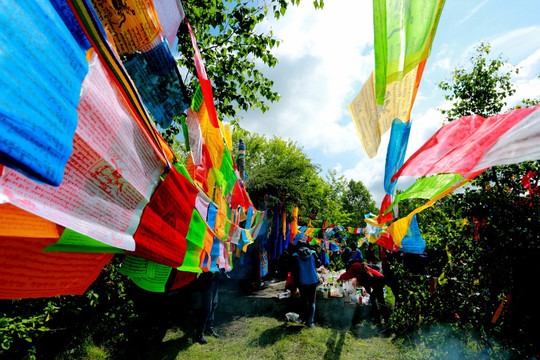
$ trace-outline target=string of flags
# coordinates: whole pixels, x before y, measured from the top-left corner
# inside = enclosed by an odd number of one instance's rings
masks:
[[[476,115],[464,117],[446,124],[406,161],[405,157],[411,126],[410,114],[442,12],[445,1],[417,1],[412,4],[399,0],[375,0],[374,5],[374,27],[375,69],[358,94],[348,106],[363,146],[369,158],[376,155],[382,134],[391,129],[386,158],[384,183],[385,195],[381,202],[380,212],[375,221],[376,225],[384,230],[378,243],[390,249],[396,249],[408,244],[407,237],[418,233],[415,215],[434,204],[438,200],[470,182],[474,178],[491,166],[511,164],[540,158],[540,148],[539,105],[526,109],[520,109],[486,118]],[[400,201],[409,198],[423,198],[428,202],[402,217],[395,220],[392,213]],[[415,176],[422,177],[406,190],[396,196],[395,189],[398,179],[403,176]]]
[[[0,63],[5,72],[0,80],[0,247],[2,263],[0,299],[28,298],[83,293],[115,254],[123,254],[122,272],[148,291],[164,291],[167,280],[175,269],[174,286],[182,286],[196,273],[238,267],[238,277],[247,276],[247,269],[256,266],[259,277],[268,273],[268,262],[298,238],[313,241],[314,229],[298,227],[298,208],[290,224],[278,210],[272,221],[252,204],[233,156],[230,126],[221,122],[216,113],[211,82],[206,73],[195,34],[178,0],[128,0],[118,4],[109,0],[24,0],[0,3],[11,10],[0,13]],[[375,0],[374,4],[375,70],[349,107],[367,155],[376,155],[382,134],[392,128],[386,162],[385,193],[379,216],[367,216],[365,228],[347,228],[347,233],[360,234],[388,249],[422,253],[424,244],[414,216],[492,166],[540,158],[539,106],[486,118],[467,116],[444,126],[409,159],[404,159],[411,125],[410,114],[445,0],[415,2],[409,6],[396,6],[401,0]],[[194,61],[200,85],[192,99],[188,99],[171,49],[181,22],[186,22],[194,51]],[[167,128],[175,117],[179,117],[190,153],[186,164],[181,163],[157,130]],[[395,222],[390,211],[404,198],[422,197],[429,201]],[[425,176],[397,197],[393,193],[400,176]],[[330,250],[340,245],[330,240],[329,226],[320,242]],[[529,189],[531,197],[539,189]]]
[[[180,2],[173,0],[129,0],[116,7],[109,0],[25,1],[7,5],[14,10],[0,15],[2,43],[0,58],[5,73],[0,94],[0,160],[0,233],[3,267],[0,298],[7,299],[75,294],[82,294],[115,254],[125,254],[120,270],[140,286],[150,291],[163,291],[173,268],[182,274],[233,268],[235,248],[245,252],[265,230],[266,213],[254,208],[239,175],[233,156],[230,128],[218,119],[213,102],[211,82],[206,76],[194,34],[190,29],[201,86],[194,99],[188,100],[171,50],[181,21],[187,21]],[[183,165],[161,137],[156,126],[167,128],[175,116],[186,115],[185,135],[190,146],[189,161]],[[26,41],[37,36],[41,41]]]

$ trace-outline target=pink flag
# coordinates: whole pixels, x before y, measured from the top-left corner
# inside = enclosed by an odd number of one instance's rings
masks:
[[[416,153],[411,156],[392,178],[392,182],[401,176],[422,176],[443,173],[455,173],[465,176],[472,171],[479,172],[490,166],[513,163],[512,161],[536,160],[540,147],[539,134],[539,122],[535,120],[540,116],[538,105],[532,108],[517,109],[505,114],[501,114],[485,118],[478,115],[467,116],[451,122],[445,125],[424,144]],[[495,151],[501,147],[497,145],[500,139],[506,144],[519,144],[528,137],[527,146],[520,146],[514,149],[513,153],[509,154],[501,148],[501,152]],[[527,127],[528,132],[523,131],[515,132],[509,131],[513,128],[519,129],[520,122],[531,125]],[[489,161],[484,160],[484,155],[489,155]],[[506,134],[516,134],[510,138]],[[496,153],[500,155],[490,155]]]
[[[175,42],[178,29],[180,24],[185,17],[185,13],[181,3],[179,0],[152,0],[156,11],[163,31],[167,39],[169,46],[172,48]]]

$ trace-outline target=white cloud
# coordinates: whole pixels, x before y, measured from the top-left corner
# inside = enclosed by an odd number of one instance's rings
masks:
[[[485,0],[479,4],[471,10],[467,12],[467,16],[466,16],[459,21],[458,23],[461,24],[468,20],[470,18],[488,2],[490,0]]]
[[[520,28],[501,34],[495,36],[490,42],[492,46],[494,54],[502,53],[504,58],[509,58],[511,62],[519,61],[526,57],[540,47],[540,38],[538,35],[540,32],[540,26],[530,26],[528,27]]]
[[[516,67],[520,69],[519,75],[515,77],[514,82],[516,89],[516,93],[507,100],[508,105],[512,107],[519,103],[524,99],[532,99],[540,97],[540,49],[519,63]]]
[[[357,181],[361,181],[370,192],[378,207],[384,196],[384,179],[386,151],[388,140],[388,135],[384,135],[382,141],[381,146],[377,155],[373,159],[368,159],[363,149],[359,149],[351,155],[359,159],[355,166],[349,169],[343,170],[343,175],[348,178]]]
[[[283,18],[263,24],[266,29],[272,28],[274,35],[282,42],[275,52],[279,62],[275,68],[264,72],[275,82],[275,90],[281,94],[281,100],[277,103],[265,114],[253,111],[245,115],[242,126],[251,131],[293,139],[306,149],[321,148],[324,153],[333,153],[353,150],[352,143],[357,141],[347,105],[354,97],[373,69],[373,41],[372,8],[370,3],[349,0],[345,1],[325,3],[324,10],[315,10],[311,2],[303,2],[297,7],[291,6]]]

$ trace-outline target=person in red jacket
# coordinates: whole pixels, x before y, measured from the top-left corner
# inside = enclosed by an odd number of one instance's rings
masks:
[[[384,275],[378,271],[371,268],[363,263],[353,263],[349,270],[348,270],[339,277],[338,281],[349,280],[353,278],[357,278],[357,284],[364,287],[370,295],[370,302],[372,306],[373,314],[378,323],[380,321],[381,314],[386,323],[388,320],[388,309],[384,299],[384,292],[385,280]]]

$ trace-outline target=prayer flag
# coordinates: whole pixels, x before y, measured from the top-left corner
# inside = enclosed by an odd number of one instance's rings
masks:
[[[196,246],[202,249],[204,240],[204,232],[202,228],[206,226],[201,220],[195,206],[198,190],[190,181],[173,167],[156,190],[148,204],[145,208],[138,228],[134,236],[136,244],[136,250],[127,254],[139,257],[176,268],[183,264],[187,249],[187,242],[191,242],[190,246]],[[192,224],[195,228],[190,228]]]
[[[414,215],[411,220],[411,224],[410,225],[406,236],[402,239],[401,244],[401,251],[409,253],[418,254],[423,254],[426,245],[424,240],[421,235],[417,220],[416,215]]]
[[[134,113],[126,104],[123,93],[117,91],[116,84],[104,67],[99,58],[94,54],[90,62],[90,70],[84,81],[78,108],[79,116],[78,126],[73,142],[73,153],[66,166],[63,183],[56,188],[38,184],[15,171],[5,168],[0,177],[0,193],[13,205],[60,225],[114,247],[133,250],[136,246],[132,236],[137,228],[142,210],[150,198],[165,167],[161,156],[134,119]]]
[[[369,157],[372,158],[376,155],[381,141],[381,137],[391,126],[394,119],[398,119],[405,123],[409,121],[410,113],[419,84],[425,63],[421,63],[420,67],[411,71],[399,82],[394,82],[387,85],[387,96],[383,105],[378,105],[375,100],[375,83],[374,74],[373,72],[358,94],[348,106],[363,147]]]
[[[125,0],[121,3],[117,3],[113,0],[92,0],[93,5],[96,12],[108,34],[112,34],[112,39],[119,54],[132,54],[139,50],[144,52],[153,48],[163,41],[163,35],[159,19],[153,4],[153,0]]]
[[[85,54],[89,44],[73,36],[80,29],[75,26],[68,28],[64,21],[69,22],[67,17],[62,18],[49,1],[40,0],[0,1],[3,10],[0,15],[0,67],[3,73],[0,82],[0,163],[18,171],[36,181],[57,187],[62,182],[66,164],[72,152],[73,138],[77,125],[77,107],[81,90],[81,84],[88,70],[88,65]]]
[[[134,283],[145,290],[153,292],[159,292],[163,293],[166,289],[165,286],[172,270],[171,267],[153,262],[148,260],[131,256],[126,256],[123,261],[119,269],[119,273],[129,276]]]
[[[0,236],[5,237],[16,237],[39,238],[49,238],[58,239],[60,235],[56,224],[27,212],[9,203],[0,204]]]
[[[43,248],[54,243],[57,239],[52,238],[0,237],[0,287],[0,299],[14,299],[48,297],[63,295],[82,295],[98,276],[103,268],[112,258],[114,254],[70,253],[42,252]]]
[[[205,104],[208,110],[209,121],[214,128],[219,128],[218,120],[213,97],[211,81],[208,78],[204,66],[200,52],[198,47],[196,38],[191,28],[189,21],[185,20],[190,34],[194,51],[194,56],[195,64],[200,82]]]
[[[413,1],[401,0],[373,0],[374,41],[375,55],[375,78],[376,82],[375,97],[378,105],[383,105],[387,97],[387,87],[390,83],[402,80],[408,72],[418,67],[429,55],[445,0],[417,0]],[[405,118],[399,118],[406,121]]]
[[[179,26],[185,17],[185,12],[183,8],[182,3],[178,0],[152,0],[161,25],[161,27],[169,45],[169,46],[173,47],[176,39]]]

